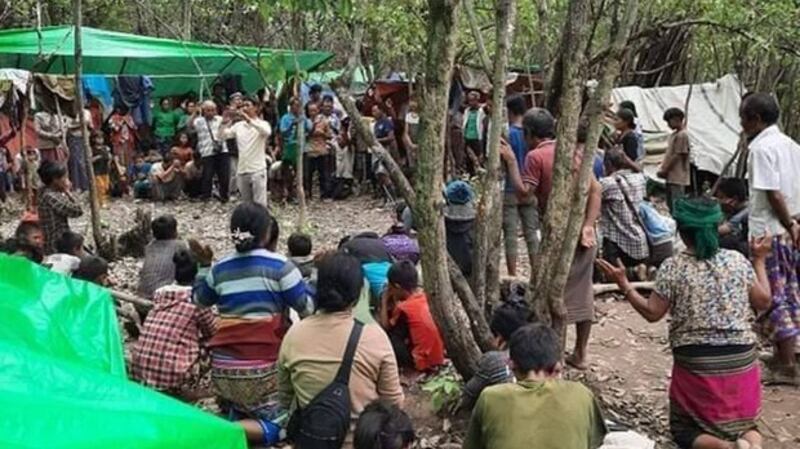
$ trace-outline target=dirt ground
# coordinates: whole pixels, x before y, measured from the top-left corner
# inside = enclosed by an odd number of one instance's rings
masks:
[[[585,382],[597,392],[606,407],[608,418],[633,427],[658,441],[657,447],[669,448],[674,447],[668,441],[667,396],[671,359],[667,344],[667,321],[650,325],[635,313],[628,304],[609,297],[597,300],[598,313],[590,344],[591,368],[587,373],[567,372],[567,377]],[[118,234],[131,227],[136,208],[150,208],[154,217],[164,213],[174,214],[179,221],[179,232],[183,238],[196,238],[210,244],[218,257],[232,250],[227,236],[228,221],[233,204],[221,205],[217,203],[184,203],[157,204],[124,200],[116,200],[102,212],[104,227]],[[335,248],[339,239],[348,234],[364,230],[383,232],[392,224],[392,209],[380,207],[380,203],[362,197],[342,202],[328,203],[312,202],[309,207],[309,226],[306,231],[313,237],[315,251]],[[800,447],[800,390],[784,387],[765,387],[760,425],[766,439],[765,449],[787,449]],[[406,409],[415,421],[420,438],[416,446],[422,448],[441,447],[451,449],[459,448],[466,421],[466,416],[440,418],[432,412],[428,395],[420,390],[419,385],[409,385]],[[133,290],[142,261],[128,258],[113,263],[111,278],[117,289]],[[296,208],[282,207],[273,210],[281,225],[281,249],[285,249],[285,241],[294,228]],[[13,233],[21,209],[19,203],[10,203],[0,215],[0,233],[5,237]],[[89,235],[89,227],[85,217],[72,223],[73,230]],[[524,260],[520,260],[521,275],[525,275],[529,268]]]

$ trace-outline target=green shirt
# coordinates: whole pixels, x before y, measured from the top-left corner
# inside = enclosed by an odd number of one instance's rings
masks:
[[[464,138],[467,140],[478,140],[480,136],[479,131],[479,125],[478,121],[479,115],[479,109],[469,109],[467,112],[468,115],[466,123],[466,128],[464,131]]]
[[[525,381],[514,384],[502,384],[486,388],[480,396],[474,409],[463,449],[595,449],[602,445],[606,430],[598,403],[589,389],[579,383],[553,379],[543,382]]]
[[[181,118],[184,114],[180,108],[167,111],[166,112],[159,108],[153,111],[153,123],[154,133],[156,137],[168,139],[172,139],[175,135],[177,129]]]

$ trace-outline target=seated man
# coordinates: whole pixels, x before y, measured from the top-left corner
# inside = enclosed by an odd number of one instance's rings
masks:
[[[97,256],[87,256],[82,258],[78,267],[73,273],[73,278],[82,280],[93,283],[97,285],[105,287],[109,285],[108,279],[109,273],[109,267],[108,263],[104,258]]]
[[[304,279],[308,280],[315,276],[314,259],[312,252],[312,242],[310,236],[300,233],[294,233],[288,237],[287,245],[289,256],[291,260],[297,267],[300,271]]]
[[[517,383],[508,383],[487,388],[482,392],[474,409],[464,444],[464,449],[525,449],[533,447],[537,449],[596,449],[602,445],[606,430],[603,418],[598,404],[590,390],[581,384],[560,379],[560,351],[559,338],[551,328],[542,324],[532,324],[521,328],[514,333],[509,344],[510,354]]]
[[[513,382],[513,374],[509,365],[509,359],[508,344],[514,332],[527,324],[526,319],[530,312],[524,304],[505,302],[495,309],[490,322],[490,329],[494,337],[494,342],[497,349],[483,354],[478,363],[478,370],[469,381],[464,385],[461,406],[466,409],[471,409],[483,390],[490,386],[503,383]]]
[[[173,258],[178,249],[188,249],[186,243],[178,239],[176,219],[170,215],[162,215],[153,220],[151,227],[154,239],[145,248],[145,257],[139,276],[138,294],[147,299],[151,298],[156,289],[174,282],[174,273]]]
[[[44,260],[43,265],[52,271],[69,276],[80,266],[81,258],[85,255],[83,249],[84,239],[81,235],[71,231],[66,231],[56,242],[56,253],[48,256]]]
[[[415,265],[407,260],[393,264],[388,273],[388,285],[383,295],[380,311],[380,323],[389,335],[399,366],[412,367],[420,372],[429,372],[444,363],[444,344],[438,328],[430,312],[426,293],[419,288],[418,274]]]
[[[718,226],[720,248],[735,250],[747,256],[749,255],[748,226],[749,208],[747,198],[747,189],[744,180],[736,178],[725,178],[720,181],[715,195],[725,215],[725,220]]]
[[[170,153],[166,153],[162,162],[158,162],[153,165],[150,173],[152,188],[153,199],[161,201],[169,201],[178,199],[183,189],[184,178],[182,166],[181,162]]]

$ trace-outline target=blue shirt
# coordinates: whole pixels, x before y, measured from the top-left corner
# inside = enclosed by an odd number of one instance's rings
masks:
[[[511,148],[515,155],[520,174],[522,172],[524,163],[528,148],[525,140],[523,128],[514,124],[510,124],[508,130],[508,141]],[[505,184],[505,193],[511,193],[515,191],[512,183],[510,183],[507,176]]]
[[[387,137],[390,133],[394,131],[394,127],[391,118],[385,117],[382,119],[377,121],[374,125],[374,131],[375,137],[379,139]]]

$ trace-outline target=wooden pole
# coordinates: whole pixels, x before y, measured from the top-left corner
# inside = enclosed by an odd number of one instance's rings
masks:
[[[85,123],[81,76],[82,72],[82,39],[81,35],[82,19],[82,0],[73,0],[73,12],[75,41],[74,44],[74,75],[76,89],[75,94],[75,98],[76,106],[84,149],[84,158],[90,187],[89,191],[91,212],[91,224],[96,250],[99,254],[103,254],[104,244],[100,222],[100,214],[97,187],[95,181],[92,160],[92,152],[89,135],[87,131],[87,124]]]

